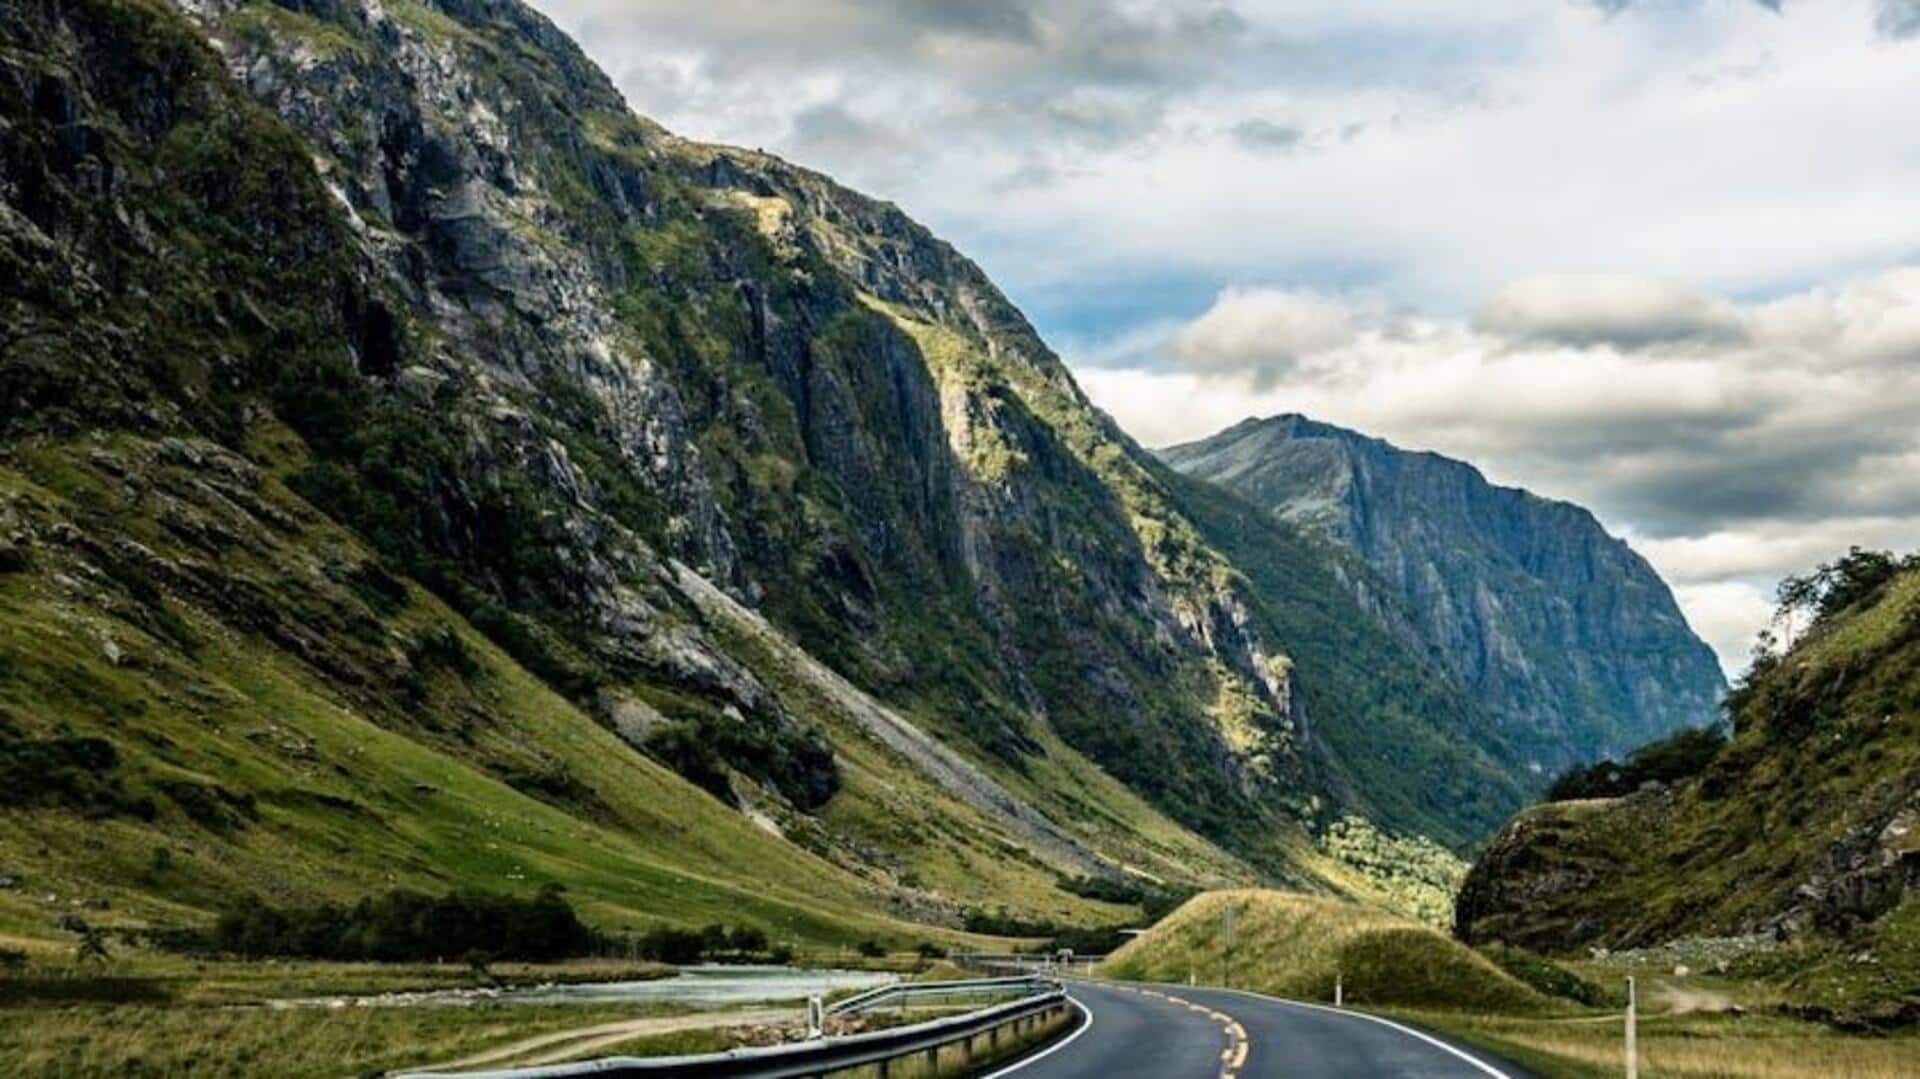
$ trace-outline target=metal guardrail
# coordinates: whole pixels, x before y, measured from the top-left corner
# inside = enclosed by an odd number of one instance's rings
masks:
[[[1105,959],[1106,955],[1080,955],[1062,956],[1046,953],[962,953],[951,956],[953,962],[964,968],[990,972],[1026,972],[1027,976],[1080,975],[1090,976],[1092,969]]]
[[[959,981],[900,982],[874,988],[830,1004],[825,1010],[827,1015],[854,1015],[896,1004],[919,1003],[934,1003],[986,996],[1037,995],[1059,987],[1051,980],[1030,976],[1016,976]]]
[[[1035,979],[993,979],[1000,982],[1019,981],[1046,987],[1043,992],[962,1014],[861,1034],[818,1038],[804,1042],[677,1057],[619,1057],[539,1067],[460,1073],[407,1072],[407,1079],[561,1079],[572,1076],[631,1076],[680,1079],[723,1077],[730,1079],[808,1079],[847,1069],[879,1064],[882,1079],[888,1063],[923,1054],[931,1058],[948,1045],[964,1043],[971,1054],[973,1039],[985,1033],[989,1039],[989,1051],[998,1046],[1001,1031],[1012,1025],[1016,1035],[1072,1007],[1059,985]]]

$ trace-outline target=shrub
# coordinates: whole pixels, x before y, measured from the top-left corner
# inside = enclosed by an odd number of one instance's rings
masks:
[[[1574,767],[1556,779],[1547,792],[1547,800],[1556,801],[1590,798],[1614,797],[1630,793],[1649,781],[1671,783],[1700,774],[1723,750],[1728,740],[1724,728],[1717,726],[1681,730],[1665,739],[1637,748],[1625,762],[1603,761],[1585,768]]]
[[[0,722],[0,807],[68,807],[89,816],[128,815],[151,821],[157,811],[151,798],[133,796],[127,791],[121,777],[122,761],[113,742],[96,737],[21,738],[6,724]]]
[[[768,948],[768,939],[764,931],[756,928],[743,926],[734,928],[728,935],[727,944],[730,950],[738,953],[749,954],[765,953]]]
[[[350,907],[332,904],[278,910],[256,900],[221,916],[209,941],[215,949],[245,956],[279,956],[344,960],[415,961],[482,953],[505,959],[541,961],[591,953],[600,939],[578,919],[558,888],[551,885],[529,900],[480,890],[434,897],[402,889],[362,900]]]
[[[660,927],[643,935],[636,944],[639,956],[653,961],[680,965],[698,962],[704,954],[704,943],[701,933],[668,927]]]
[[[1885,586],[1903,571],[1920,568],[1920,554],[1899,558],[1890,552],[1869,550],[1854,545],[1846,555],[1818,567],[1809,575],[1784,579],[1777,589],[1778,610],[1782,614],[1797,611],[1812,613],[1816,625],[1843,611],[1866,604],[1878,598]]]
[[[1089,875],[1063,878],[1056,882],[1056,887],[1075,895],[1108,903],[1138,905],[1149,923],[1156,922],[1196,894],[1198,890],[1190,886],[1161,884],[1130,878],[1105,877]]]
[[[1561,965],[1527,950],[1506,945],[1494,944],[1478,950],[1504,971],[1542,993],[1571,1000],[1587,1006],[1600,1006],[1608,1003],[1605,992],[1597,985],[1580,977]]]

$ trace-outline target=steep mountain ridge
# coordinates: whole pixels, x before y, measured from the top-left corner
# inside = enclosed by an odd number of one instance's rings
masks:
[[[649,493],[681,528],[655,542],[756,604],[823,658],[906,703],[1019,770],[1046,726],[1191,826],[1265,834],[1263,804],[1296,812],[1312,782],[1314,748],[1301,743],[1283,628],[1263,623],[1241,580],[1173,508],[1150,458],[1092,407],[1022,317],[972,264],[893,208],[765,155],[683,142],[633,117],[579,51],[518,4],[333,10],[331,20],[361,44],[336,48],[310,27],[260,31],[261,5],[198,11],[249,87],[328,150],[347,203],[418,224],[393,230],[428,255],[442,278],[472,288],[471,266],[537,327],[509,368],[558,363],[563,372],[536,387],[548,396],[567,379],[568,350],[599,348],[636,367],[649,421],[657,398],[667,417],[650,436],[669,449],[686,418],[680,468]],[[1437,811],[1389,824],[1463,833]],[[587,437],[559,438],[584,463],[598,436],[589,417]],[[440,179],[418,175],[443,159],[464,162]],[[520,64],[524,40],[540,42],[539,62]],[[494,303],[485,330],[509,341]]]
[[[11,802],[2,856],[74,894],[107,894],[133,919],[203,912],[245,891],[346,896],[378,887],[564,880],[604,917],[701,918],[740,900],[753,917],[811,937],[959,921],[969,907],[1081,920],[1119,913],[1055,887],[1067,875],[1136,873],[1207,883],[1265,879],[1365,891],[1312,846],[1311,829],[1348,812],[1464,845],[1518,803],[1500,763],[1448,733],[1483,718],[1410,650],[1374,639],[1368,670],[1296,662],[1289,638],[1365,618],[1311,566],[1284,593],[1248,577],[1220,550],[1222,509],[1157,463],[1087,403],[1060,363],[979,270],[895,209],[764,155],[685,142],[636,117],[579,50],[536,13],[506,0],[291,3],[127,0],[8,1],[0,57],[0,255],[9,271],[0,352],[0,537],[0,696],[8,767],[55,759],[59,778]],[[8,892],[0,908],[13,926],[46,924],[32,897]],[[1373,782],[1411,759],[1431,775],[1388,789]],[[1295,542],[1279,525],[1247,519],[1261,549]]]
[[[1293,414],[1245,421],[1210,438],[1164,450],[1163,458],[1183,472],[1227,487],[1282,519],[1358,553],[1379,577],[1350,579],[1354,592],[1392,623],[1417,632],[1434,658],[1501,719],[1508,738],[1541,773],[1626,750],[1679,727],[1710,722],[1726,685],[1710,649],[1690,631],[1670,592],[1648,564],[1580,507],[1489,484],[1473,466],[1434,454],[1403,451],[1381,440]]]
[[[1031,749],[1036,710],[1073,729],[1064,712],[1082,699],[1141,751],[1107,760],[1169,754],[1196,767],[1122,777],[1159,780],[1192,820],[1243,812],[1257,780],[1245,761],[1289,761],[1286,685],[1272,674],[1279,649],[1244,634],[1212,653],[1203,622],[1232,622],[1235,598],[1201,574],[1177,582],[1149,567],[1110,490],[1052,425],[1033,418],[1034,394],[1060,394],[1069,413],[1091,414],[1060,366],[977,271],[895,211],[770,160],[683,143],[637,121],[568,41],[543,37],[545,21],[515,4],[341,8],[331,25],[355,41],[322,57],[324,36],[303,27],[260,33],[256,5],[200,13],[249,87],[327,149],[348,203],[393,217],[389,242],[410,246],[426,263],[414,281],[468,371],[480,361],[469,440],[493,458],[503,411],[545,430],[519,450],[548,481],[584,471],[583,500],[604,511],[610,488],[639,463],[638,513],[607,513],[643,542],[758,603],[830,660],[883,683],[970,700],[967,735],[1010,761]],[[509,568],[533,593],[506,604],[549,625],[583,611],[590,632],[567,635],[554,651],[585,652],[583,680],[662,673],[649,613],[631,611],[631,597]],[[1176,716],[1161,687],[1197,692],[1217,681],[1235,683],[1258,708],[1244,753]],[[615,533],[536,538],[583,548],[564,560],[591,559]],[[460,535],[414,537],[465,559],[489,556]],[[1040,648],[1061,656],[1060,686],[1033,687]],[[1033,602],[1014,620],[997,598],[1012,588]],[[802,804],[823,794],[806,775],[784,791]],[[1077,496],[1092,511],[1061,519],[1050,508]],[[522,40],[541,41],[540,64],[519,64]],[[1050,573],[1050,557],[1070,559],[1071,577]],[[930,634],[925,615],[948,614]],[[1118,442],[1109,428],[1088,441]]]

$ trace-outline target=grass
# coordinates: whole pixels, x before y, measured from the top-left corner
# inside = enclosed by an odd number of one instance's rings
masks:
[[[575,1055],[567,1055],[562,1060],[596,1059],[613,1056],[674,1056],[723,1052],[739,1045],[739,1039],[724,1028],[703,1028],[643,1036],[592,1048]]]
[[[542,1007],[316,1008],[154,1007],[135,1006],[73,1007],[36,1013],[31,1022],[0,1021],[0,1056],[13,1076],[80,1075],[337,1076],[424,1065],[465,1055],[507,1041],[591,1023],[634,1017],[634,1006],[566,1006]]]
[[[1423,1006],[1532,1014],[1554,1009],[1551,1001],[1468,948],[1417,922],[1341,901],[1281,892],[1249,890],[1207,893],[1197,897],[1112,955],[1097,969],[1101,975],[1123,980],[1186,982],[1191,975],[1204,984],[1220,984],[1226,950],[1222,920],[1230,913],[1235,921],[1231,977],[1234,987],[1310,1001],[1332,1001],[1336,978],[1341,981],[1347,1002],[1367,1006]]]
[[[471,988],[481,984],[467,963],[347,963],[304,961],[252,961],[201,959],[160,952],[116,948],[115,958],[106,964],[77,964],[63,953],[52,955],[44,951],[23,973],[0,975],[0,1004],[16,1008],[38,1007],[76,1000],[103,1002],[162,1001],[184,1007],[248,1006],[275,1000],[372,995],[380,993]],[[584,959],[542,964],[500,962],[488,966],[494,984],[509,987],[558,982],[642,981],[667,976],[673,969],[659,964],[607,959]]]
[[[47,519],[79,517],[117,496],[107,467],[143,474],[154,494],[93,527],[190,566],[196,554],[178,539],[186,524],[238,538],[222,554],[222,574],[259,598],[276,634],[319,632],[317,663],[303,663],[267,634],[235,630],[234,616],[162,591],[144,601],[107,594],[80,606],[63,597],[57,574],[98,575],[67,552],[43,544],[31,573],[0,575],[0,715],[26,736],[87,735],[113,742],[130,792],[147,795],[181,781],[251,794],[254,816],[227,827],[207,827],[162,795],[155,818],[85,815],[60,807],[2,810],[0,865],[23,873],[23,887],[0,892],[0,933],[58,941],[54,918],[84,908],[89,921],[109,927],[202,922],[223,904],[255,891],[273,900],[357,897],[401,885],[436,892],[463,885],[515,890],[558,881],[587,920],[605,929],[719,921],[761,925],[776,940],[831,947],[872,937],[907,944],[930,938],[965,944],[965,935],[904,924],[881,913],[884,890],[783,840],[654,763],[546,688],[433,597],[407,586],[394,609],[379,611],[340,581],[370,563],[365,551],[269,478],[232,497],[210,497],[141,441],[89,438],[69,445],[41,444],[14,469],[0,468],[0,486]],[[337,673],[424,639],[451,640],[472,667],[468,674],[415,666],[418,702],[404,709],[381,696],[379,680],[343,683]],[[568,775],[576,795],[519,790],[502,778],[531,773]]]
[[[1654,1079],[1780,1079],[1814,1076],[1844,1076],[1850,1079],[1905,1079],[1915,1074],[1915,1061],[1920,1059],[1920,1037],[1872,1038],[1843,1034],[1817,1024],[1772,1017],[1689,1014],[1670,1018],[1642,1017],[1638,1028],[1641,1074]],[[1507,1057],[1550,1079],[1612,1079],[1623,1072],[1624,1036],[1621,1019],[1549,1019],[1422,1010],[1391,1010],[1386,1013],[1451,1035]]]

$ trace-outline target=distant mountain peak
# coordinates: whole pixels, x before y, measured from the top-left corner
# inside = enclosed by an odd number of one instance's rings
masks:
[[[1180,472],[1223,485],[1278,518],[1357,552],[1379,575],[1443,664],[1502,719],[1508,731],[1542,770],[1617,751],[1680,727],[1713,719],[1725,683],[1709,648],[1690,631],[1667,586],[1644,560],[1578,505],[1491,483],[1474,465],[1436,453],[1404,450],[1383,439],[1293,413],[1246,419],[1211,437],[1159,451]]]

